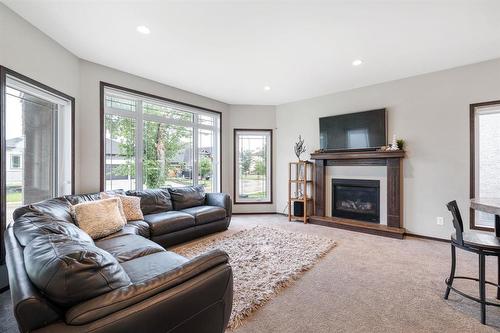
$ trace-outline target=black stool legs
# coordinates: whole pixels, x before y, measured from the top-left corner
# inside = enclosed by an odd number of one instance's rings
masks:
[[[451,270],[450,275],[447,282],[447,288],[444,297],[444,299],[448,299],[449,294],[451,289],[450,288],[453,282],[455,274],[456,264],[456,249],[454,245],[452,243],[451,248],[451,255],[452,259]],[[500,256],[499,258],[499,264],[500,262]]]
[[[472,279],[479,282],[479,301],[481,308],[481,323],[484,324],[486,323],[486,292],[485,288],[486,284],[485,275],[485,254],[481,251],[478,252],[479,258],[479,279]],[[451,260],[452,258],[450,276],[446,281],[447,287],[445,292],[444,299],[448,299],[450,291],[452,287],[453,282],[455,278],[456,264],[456,248],[452,243],[451,248]],[[500,257],[498,257],[498,269],[499,286],[500,284]],[[497,297],[500,297],[500,285],[497,289]],[[456,277],[459,278],[464,278],[462,277]],[[477,298],[474,300],[478,301]]]
[[[486,319],[486,310],[485,283],[485,255],[481,252],[479,252],[479,290],[481,309],[481,323],[485,325]]]
[[[455,229],[455,233],[451,235],[451,242],[452,262],[450,276],[444,280],[447,287],[444,295],[444,299],[448,299],[450,291],[451,290],[466,298],[479,303],[481,308],[481,323],[486,324],[486,305],[500,307],[500,303],[496,302],[491,302],[486,299],[486,284],[493,286],[497,289],[497,298],[500,299],[500,214],[495,215],[495,235],[482,234],[472,231],[464,232],[463,221],[456,201],[451,201],[446,205],[453,217],[453,225]],[[479,277],[455,276],[456,260],[456,249],[457,247],[466,251],[474,253],[479,256]],[[497,283],[486,281],[485,262],[486,256],[496,256],[498,261]],[[479,286],[479,297],[465,293],[452,285],[455,280],[465,280],[478,282]]]
[[[498,262],[497,271],[497,280],[498,278],[497,282],[499,286],[500,286],[500,256],[497,257]],[[499,288],[498,286],[497,289],[497,299],[500,299],[500,287]]]

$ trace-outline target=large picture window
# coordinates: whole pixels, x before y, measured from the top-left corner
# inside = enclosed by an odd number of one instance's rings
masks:
[[[249,203],[272,203],[272,130],[260,130],[234,129],[234,187],[235,203],[240,204]]]
[[[191,106],[123,88],[101,83],[103,122],[103,150],[102,154],[103,166],[101,186],[103,190],[123,189],[127,190],[134,189],[140,190],[150,188],[175,187],[190,185],[203,185],[207,192],[220,192],[220,113]]]
[[[500,101],[474,104],[470,107],[471,134],[471,183],[470,194],[471,198],[476,197],[498,197],[500,190],[500,179],[498,176],[500,172]],[[470,219],[470,226],[472,229],[489,230],[493,231],[495,222],[493,214],[489,214],[484,212],[471,210]]]
[[[74,98],[14,71],[0,66],[0,148],[1,152],[0,165],[0,265],[4,261],[4,248],[3,235],[6,227],[13,222],[13,211],[19,207],[54,197],[70,194],[74,192],[74,124],[75,102]]]

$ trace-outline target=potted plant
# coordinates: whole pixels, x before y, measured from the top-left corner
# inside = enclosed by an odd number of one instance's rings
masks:
[[[398,139],[397,142],[397,146],[399,150],[403,150],[404,149],[405,141],[402,139]]]

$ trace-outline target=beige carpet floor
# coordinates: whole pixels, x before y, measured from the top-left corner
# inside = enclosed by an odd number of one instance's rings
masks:
[[[241,325],[247,317],[275,296],[283,289],[298,279],[334,247],[336,242],[328,238],[319,237],[305,233],[288,231],[284,228],[275,228],[259,225],[230,234],[226,234],[175,248],[175,252],[188,258],[193,258],[209,251],[219,249],[224,251],[228,254],[233,274],[233,295],[232,312],[227,326],[234,330]]]
[[[336,247],[300,278],[251,315],[235,333],[264,332],[426,332],[496,332],[500,327],[500,308],[488,307],[487,321],[490,326],[482,326],[479,321],[479,305],[452,293],[449,301],[444,301],[442,297],[445,289],[443,280],[449,274],[450,256],[449,244],[434,241],[411,238],[397,240],[297,222],[289,223],[285,217],[277,215],[234,215],[228,234],[257,225],[265,225],[328,237],[336,241]],[[16,332],[8,293],[0,295],[0,332]],[[477,276],[477,257],[459,250],[457,274]],[[496,261],[487,259],[487,278],[494,281],[496,277]],[[465,282],[463,288],[475,293],[476,286]],[[494,290],[488,288],[488,294],[494,296]]]
[[[442,297],[445,289],[443,280],[449,274],[450,256],[450,246],[446,243],[409,237],[403,241],[320,226],[287,221],[285,217],[278,215],[240,215],[234,217],[229,232],[234,232],[254,225],[263,224],[333,238],[337,246],[299,279],[248,318],[235,333],[260,332],[476,332],[496,332],[500,325],[500,308],[491,307],[487,308],[487,321],[490,326],[482,326],[479,321],[479,305],[452,293],[449,301],[444,301]],[[459,250],[457,274],[477,276],[477,257]],[[487,260],[488,271],[487,278],[496,281],[496,260]],[[462,283],[464,289],[475,292],[477,288],[471,283]],[[494,296],[496,290],[488,288],[488,295]]]

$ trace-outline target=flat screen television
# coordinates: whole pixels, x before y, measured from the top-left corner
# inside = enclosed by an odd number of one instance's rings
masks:
[[[344,150],[373,150],[378,148],[387,144],[386,119],[386,109],[375,110],[332,116],[319,118],[320,126],[320,148],[327,151]]]

